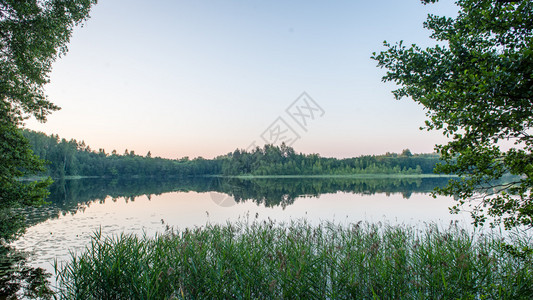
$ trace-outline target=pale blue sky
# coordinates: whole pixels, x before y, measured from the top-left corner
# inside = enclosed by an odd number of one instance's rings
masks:
[[[402,40],[424,46],[432,44],[428,31],[421,27],[428,13],[452,16],[457,11],[452,1],[444,0],[437,5],[422,6],[419,0],[348,1],[177,1],[100,0],[91,13],[91,18],[84,27],[75,30],[66,56],[56,62],[47,91],[51,100],[63,109],[53,113],[46,124],[28,121],[28,128],[84,141],[94,149],[103,148],[109,153],[115,148],[120,154],[127,148],[143,155],[150,150],[153,155],[171,158],[204,156],[208,158],[247,146],[254,141],[261,145],[260,135],[281,115],[302,137],[292,145],[297,152],[318,153],[324,156],[346,157],[400,151],[408,147],[414,152],[432,152],[435,143],[445,142],[440,133],[417,130],[425,121],[423,108],[408,99],[395,101],[390,91],[395,86],[380,82],[384,72],[370,58],[372,52],[382,50],[383,39],[392,42]],[[285,109],[305,90],[325,111],[324,115],[310,122],[306,132],[290,121]]]

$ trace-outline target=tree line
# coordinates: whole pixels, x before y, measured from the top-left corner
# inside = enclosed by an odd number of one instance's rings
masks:
[[[180,159],[166,159],[158,157],[151,157],[150,151],[144,156],[138,155],[133,151],[126,150],[123,154],[119,154],[115,151],[108,153],[103,149],[95,151],[83,141],[60,139],[58,135],[51,135],[24,129],[23,135],[29,140],[34,153],[42,159],[48,161],[47,170],[43,175],[59,178],[67,176],[123,177],[165,177],[188,176],[197,176],[215,174],[220,174],[221,161],[217,159],[210,160],[199,157],[191,160],[187,157]]]
[[[295,153],[293,148],[284,144],[280,146],[266,145],[262,148],[257,147],[249,152],[237,149],[232,153],[227,154],[222,164],[222,175],[322,175],[379,174],[431,174],[439,160],[439,156],[435,154],[412,154],[410,150],[406,149],[400,154],[394,153],[387,153],[383,155],[368,155],[352,158],[339,159],[326,157],[322,157],[318,154],[309,154]]]
[[[127,150],[121,155],[114,150],[108,154],[104,149],[94,150],[82,141],[61,139],[58,135],[50,135],[25,129],[22,133],[29,141],[34,153],[42,159],[48,161],[47,169],[42,175],[60,178],[67,176],[124,177],[174,177],[220,175],[228,176],[251,175],[325,175],[376,174],[431,174],[440,157],[435,154],[413,154],[407,149],[400,154],[390,153],[383,155],[371,155],[342,159],[323,157],[317,154],[308,154],[296,153],[294,149],[284,144],[280,146],[266,145],[262,148],[258,147],[249,151],[237,149],[233,152],[210,159],[199,157],[192,159],[187,158],[169,159],[157,157],[152,157],[150,152],[143,156]]]

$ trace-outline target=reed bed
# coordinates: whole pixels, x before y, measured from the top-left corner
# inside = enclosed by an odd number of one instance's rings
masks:
[[[97,232],[85,252],[78,255],[72,254],[72,261],[63,265],[56,265],[59,299],[227,299],[417,299],[529,299],[533,293],[533,256],[527,252],[511,253],[509,243],[515,250],[531,248],[531,239],[525,234],[515,234],[503,239],[499,233],[471,233],[453,224],[443,230],[436,225],[428,225],[421,229],[412,226],[362,223],[343,225],[328,223],[313,226],[304,221],[277,224],[271,220],[222,224],[212,224],[182,231],[170,229],[154,238],[125,235],[106,237]]]

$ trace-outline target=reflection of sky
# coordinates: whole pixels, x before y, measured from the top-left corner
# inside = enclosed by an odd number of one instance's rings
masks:
[[[385,0],[381,1],[180,1],[162,0],[149,2],[136,0],[99,1],[85,26],[75,30],[69,48],[69,53],[55,63],[47,90],[50,100],[62,107],[61,111],[53,113],[45,125],[31,121],[27,124],[33,129],[58,134],[62,137],[83,140],[94,149],[116,150],[122,154],[126,148],[142,155],[151,150],[152,155],[167,157],[199,156],[210,157],[248,146],[279,116],[287,116],[284,111],[303,91],[307,91],[325,111],[324,116],[309,125],[308,130],[295,145],[296,150],[306,153],[319,153],[324,156],[350,157],[355,155],[394,152],[409,148],[414,152],[432,152],[434,144],[443,140],[439,133],[430,133],[418,130],[425,118],[422,108],[410,100],[395,101],[390,91],[395,86],[382,83],[381,78],[385,73],[370,58],[372,52],[383,50],[382,41],[416,43],[424,47],[433,43],[428,37],[430,33],[422,27],[428,13],[451,16],[457,11],[452,0],[441,0],[437,4],[423,5],[418,1]]]
[[[51,219],[30,228],[24,236],[14,244],[20,250],[32,251],[31,261],[35,265],[53,271],[51,264],[56,257],[59,261],[68,259],[69,250],[82,251],[89,241],[92,233],[100,228],[104,235],[117,235],[123,232],[140,234],[145,233],[150,236],[163,231],[166,225],[178,228],[201,226],[207,223],[225,223],[229,221],[245,220],[248,214],[250,221],[254,220],[257,213],[259,220],[273,219],[281,223],[304,218],[314,224],[324,221],[333,221],[337,223],[357,222],[361,220],[370,222],[385,221],[394,224],[402,223],[417,224],[424,222],[436,222],[444,226],[454,219],[463,220],[464,216],[450,215],[447,209],[454,202],[449,198],[442,197],[434,199],[426,194],[412,194],[408,200],[400,194],[383,194],[365,195],[346,193],[323,194],[318,197],[297,198],[292,206],[283,207],[266,208],[249,201],[229,207],[223,207],[216,204],[210,193],[182,192],[173,192],[151,197],[151,201],[145,196],[138,197],[135,201],[126,203],[123,197],[113,201],[108,197],[104,203],[92,203],[86,209],[75,214],[62,216],[56,219]]]

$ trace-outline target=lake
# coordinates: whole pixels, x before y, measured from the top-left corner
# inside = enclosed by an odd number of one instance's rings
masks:
[[[17,248],[29,253],[28,261],[31,266],[43,268],[53,274],[53,263],[55,259],[61,262],[69,259],[71,251],[80,252],[89,244],[91,235],[99,229],[105,235],[117,235],[123,232],[150,235],[164,232],[166,227],[180,228],[201,226],[207,223],[220,223],[240,221],[247,222],[270,219],[280,222],[303,219],[315,224],[326,221],[338,223],[352,223],[360,221],[417,224],[433,222],[446,226],[452,221],[457,220],[465,224],[469,223],[469,215],[450,215],[447,209],[455,202],[449,197],[432,198],[429,193],[437,186],[446,185],[447,178],[318,178],[239,179],[213,178],[151,179],[119,180],[115,179],[91,179],[59,180],[51,186],[50,204],[44,207],[26,210],[28,220],[31,225],[24,236],[12,244]]]

